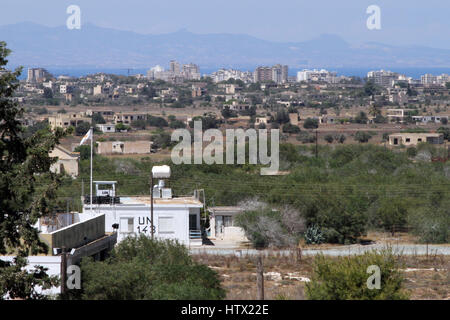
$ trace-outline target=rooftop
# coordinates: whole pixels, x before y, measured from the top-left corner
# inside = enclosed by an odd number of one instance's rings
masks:
[[[413,137],[421,137],[425,136],[430,137],[439,137],[443,135],[444,134],[436,133],[392,133],[394,134],[390,134],[390,136],[397,136],[406,137],[404,136]]]
[[[154,205],[193,205],[203,207],[203,203],[193,196],[180,196],[182,197],[167,198],[169,199],[159,198],[154,198]],[[131,196],[129,197],[120,197],[121,203],[124,204],[139,204],[150,205],[150,196]]]

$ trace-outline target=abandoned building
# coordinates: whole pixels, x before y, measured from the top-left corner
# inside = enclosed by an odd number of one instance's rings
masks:
[[[444,144],[444,138],[443,134],[435,133],[397,133],[389,135],[389,145],[394,146],[399,145],[410,146],[414,146],[422,142],[426,142],[432,144]]]
[[[100,154],[146,154],[150,153],[153,142],[149,141],[142,140],[140,141],[109,141],[97,142],[97,153]]]
[[[61,146],[56,146],[49,154],[50,157],[56,157],[58,158],[57,162],[51,165],[50,170],[55,173],[65,173],[69,175],[74,178],[78,176],[78,165],[80,157],[79,152],[72,152],[68,150]]]

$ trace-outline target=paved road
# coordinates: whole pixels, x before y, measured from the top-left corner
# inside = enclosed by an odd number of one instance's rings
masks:
[[[204,246],[200,247],[191,247],[189,251],[193,254],[199,254],[204,253],[212,255],[234,255],[239,256],[254,255],[261,252],[266,255],[276,254],[285,255],[289,255],[293,253],[291,250],[271,250],[267,249],[262,251],[254,249],[249,249],[219,248],[212,246]],[[320,253],[331,256],[344,256],[356,254],[361,254],[368,251],[375,250],[381,250],[387,248],[387,246],[383,244],[374,244],[372,245],[352,245],[320,250],[312,249],[306,249],[302,250],[302,255],[316,255]],[[450,245],[429,245],[427,249],[427,245],[401,244],[399,245],[391,245],[393,252],[397,254],[410,255],[427,255],[427,251],[429,255],[450,255]]]

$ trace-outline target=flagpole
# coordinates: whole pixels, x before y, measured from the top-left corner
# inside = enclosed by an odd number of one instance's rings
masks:
[[[90,163],[90,205],[91,215],[92,213],[92,205],[93,207],[92,198],[93,200],[92,193],[93,193],[92,186],[93,188],[92,181],[92,173],[93,155],[93,129],[92,127],[90,128],[91,132],[91,146]]]

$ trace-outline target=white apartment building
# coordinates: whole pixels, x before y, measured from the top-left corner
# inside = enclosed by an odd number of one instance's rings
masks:
[[[330,72],[324,69],[318,70],[317,69],[311,70],[305,69],[297,72],[297,82],[301,82],[303,81],[308,82],[313,81],[320,82],[335,83],[337,80],[337,73],[335,72]]]
[[[450,77],[448,74],[444,74],[437,76],[435,76],[431,74],[426,74],[422,76],[421,77],[421,84],[426,85],[444,85],[448,82],[450,82]]]
[[[248,71],[243,71],[231,69],[220,69],[217,71],[212,73],[210,76],[215,83],[226,81],[232,78],[236,80],[240,80],[246,83],[254,82],[253,81],[253,73]]]
[[[396,80],[397,80],[401,78],[403,79],[407,77],[394,72],[389,71],[382,70],[378,71],[372,71],[368,72],[367,76],[370,80],[374,81],[375,84],[385,87],[392,87]]]

